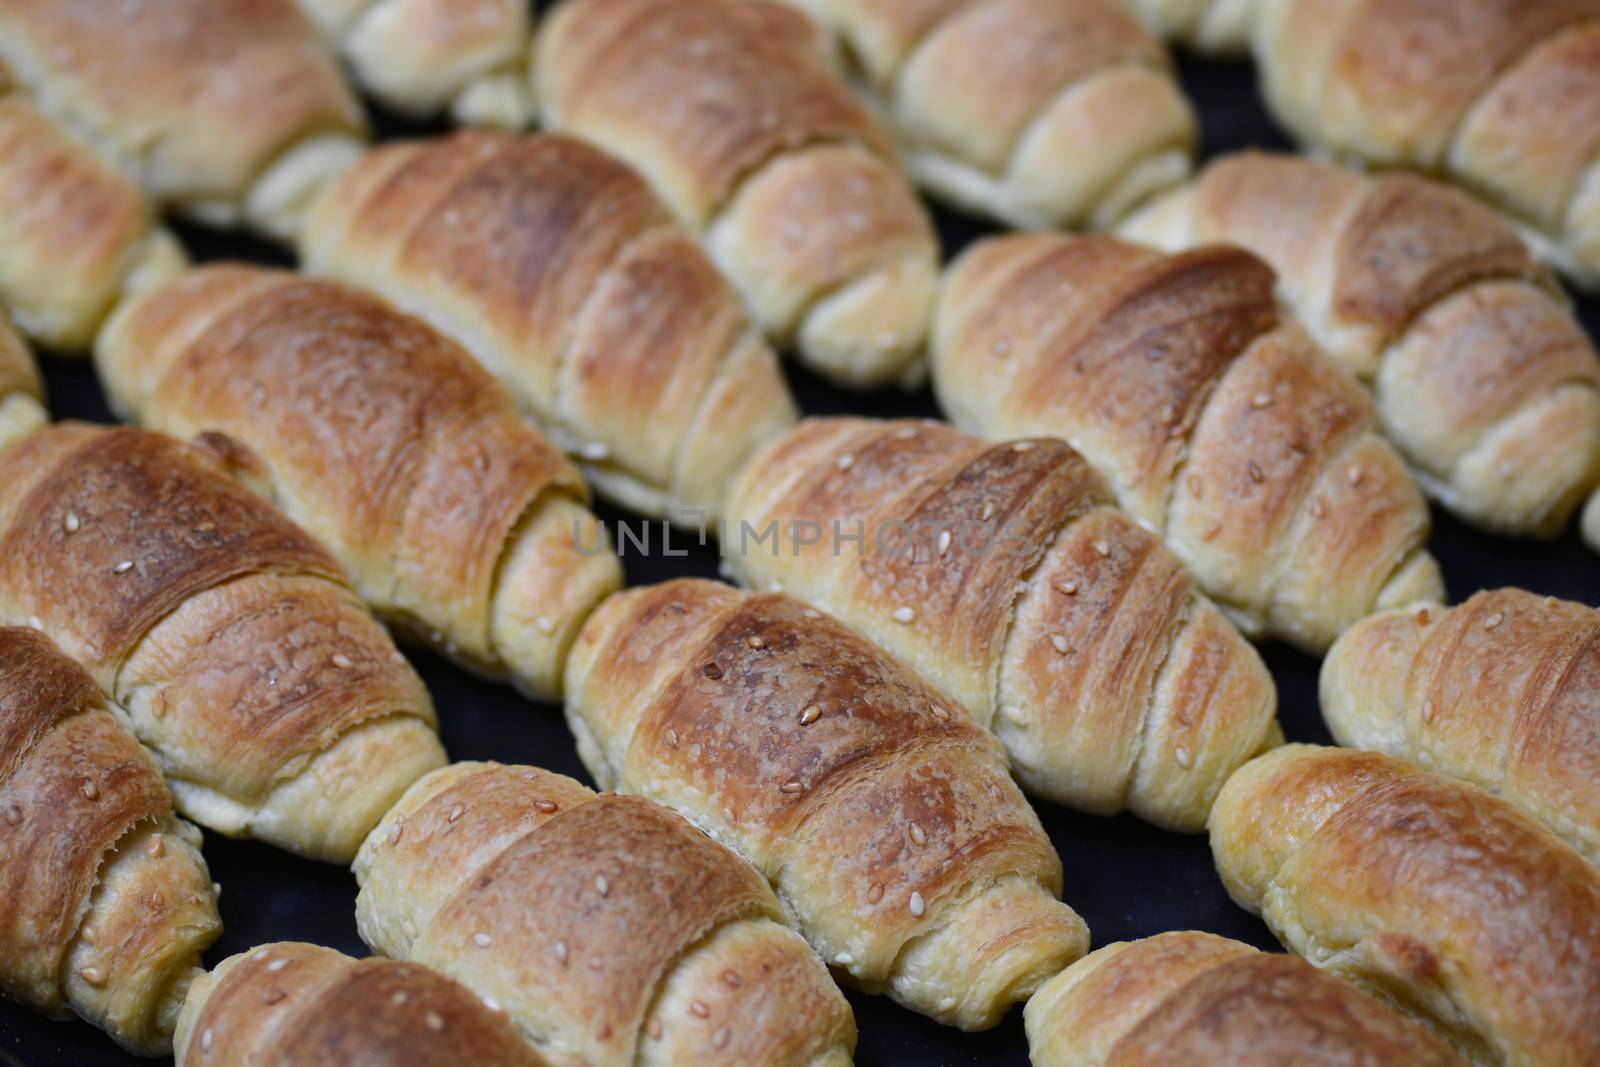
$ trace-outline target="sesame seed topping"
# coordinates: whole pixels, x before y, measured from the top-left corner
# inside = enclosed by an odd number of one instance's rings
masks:
[[[804,788],[803,783],[797,780],[789,780],[781,785],[780,790],[782,793],[791,795],[801,793]]]
[[[669,747],[676,748],[679,743],[678,733],[671,726],[664,728],[663,737]]]
[[[1364,477],[1364,472],[1360,466],[1355,466],[1351,468],[1348,476],[1348,480],[1351,487],[1359,487]]]
[[[1180,746],[1176,748],[1174,755],[1176,763],[1182,768],[1187,769],[1192,765],[1192,758],[1188,749],[1184,747]]]
[[[554,947],[554,953],[557,960],[563,967],[568,964],[570,953],[567,944],[563,941],[558,940]]]
[[[689,1009],[694,1016],[701,1019],[706,1019],[710,1017],[710,1009],[704,1002],[697,1000],[691,1002]]]
[[[339,653],[332,656],[332,662],[335,667],[341,669],[348,669],[353,666],[353,662],[349,656]]]
[[[159,836],[154,836],[150,841],[146,848],[147,855],[152,858],[158,858],[163,854],[164,848],[164,839]]]
[[[444,1028],[445,1020],[438,1012],[429,1010],[425,1015],[425,1023],[431,1030],[440,1031]]]
[[[725,969],[720,976],[722,981],[731,988],[736,989],[742,988],[744,984],[743,980],[737,972],[731,969]]]
[[[1247,463],[1247,471],[1249,476],[1252,481],[1258,484],[1264,482],[1264,473],[1256,461],[1252,460]]]
[[[950,530],[941,530],[937,539],[937,551],[940,556],[946,555],[952,543],[952,536]]]
[[[472,935],[472,939],[475,945],[480,948],[486,948],[490,946],[492,940],[489,934],[479,930]]]
[[[987,521],[992,518],[995,510],[995,506],[992,501],[986,501],[983,505],[980,511],[980,521]]]
[[[609,446],[602,442],[589,442],[582,445],[579,450],[580,457],[585,460],[596,462],[605,460],[610,454]]]
[[[1504,617],[1502,613],[1496,612],[1487,617],[1483,623],[1483,629],[1487,631],[1495,629],[1504,621]]]
[[[393,824],[389,836],[389,842],[396,845],[401,839],[405,830],[404,815],[399,815]]]
[[[816,620],[822,618],[822,613],[813,608],[808,607],[802,611],[802,617],[811,620]]]
[[[67,533],[72,533],[76,532],[80,529],[81,523],[79,517],[74,512],[70,512],[65,516],[64,527]]]
[[[855,462],[855,457],[851,454],[846,454],[839,457],[836,462],[837,469],[841,471],[845,471],[851,468]]]
[[[935,704],[930,706],[931,713],[935,719],[942,722],[950,720],[950,712],[942,705]]]
[[[1028,720],[1021,708],[1015,705],[1001,705],[1000,710],[1001,716],[1017,725],[1026,725]]]
[[[913,917],[919,918],[923,916],[925,912],[925,902],[920,892],[913,891],[909,899],[909,910]]]
[[[1052,645],[1058,654],[1065,655],[1069,652],[1070,647],[1066,638],[1063,634],[1056,633],[1051,635],[1050,640]]]
[[[914,844],[920,847],[925,846],[927,842],[927,837],[925,832],[919,824],[912,823],[909,832],[910,837]]]
[[[1078,584],[1073,580],[1066,580],[1056,584],[1055,589],[1063,595],[1072,596],[1078,592]]]
[[[880,902],[885,894],[885,887],[880,883],[874,883],[870,887],[866,897],[867,903],[871,905],[875,905]]]
[[[92,945],[96,943],[97,939],[97,932],[93,926],[85,924],[81,929],[79,933],[79,939],[85,943]]]
[[[903,623],[910,623],[914,618],[915,612],[911,607],[903,606],[896,609],[893,613],[893,618],[897,621]]]
[[[105,978],[104,972],[97,967],[89,966],[80,969],[78,973],[82,977],[84,981],[93,986],[98,986],[104,982]]]
[[[1178,408],[1173,404],[1169,403],[1164,405],[1159,414],[1159,418],[1161,422],[1170,424],[1178,418]]]
[[[1109,543],[1103,538],[1096,538],[1093,542],[1093,548],[1100,557],[1105,558],[1109,558],[1111,551]]]
[[[725,1025],[718,1029],[713,1039],[713,1047],[718,1050],[725,1048],[729,1043],[731,1039],[731,1031],[729,1027]]]
[[[801,725],[808,725],[816,721],[821,715],[821,709],[819,705],[815,704],[810,704],[801,713],[799,719]]]
[[[556,812],[560,806],[556,802],[546,799],[539,799],[534,802],[534,807],[542,813],[548,814]]]
[[[91,801],[96,800],[99,794],[98,788],[92,780],[85,780],[81,789],[82,795],[87,799]]]
[[[447,814],[447,822],[452,824],[458,821],[464,813],[464,806],[458,803],[451,808]]]
[[[909,440],[917,436],[918,428],[914,426],[898,428],[893,435],[897,440]]]
[[[120,561],[112,567],[112,573],[119,575],[126,573],[132,569],[133,565],[132,559]]]
[[[835,963],[840,966],[848,967],[855,962],[852,954],[846,951],[841,951],[835,955]]]
[[[1262,392],[1256,394],[1251,398],[1250,405],[1253,408],[1258,410],[1268,408],[1272,403],[1272,398],[1270,394]]]
[[[596,877],[594,882],[595,888],[601,897],[605,897],[609,896],[610,888],[610,884],[607,878],[603,874]]]
[[[269,1005],[278,1003],[286,998],[286,994],[284,990],[277,988],[273,988],[263,993],[263,1001]]]
[[[276,973],[280,972],[286,968],[289,962],[288,958],[279,958],[267,965],[266,970],[270,973]]]
[[[937,1006],[937,1010],[942,1013],[947,1013],[953,1010],[957,1006],[957,1002],[955,998],[947,997],[941,999]]]
[[[1020,453],[1025,453],[1031,451],[1037,447],[1036,442],[1026,441],[1014,443],[1012,447],[1015,452]]]
[[[767,644],[764,638],[758,635],[751,635],[747,637],[746,642],[749,647],[757,650],[764,649]]]
[[[397,991],[391,998],[391,1004],[396,1007],[404,1006],[410,1000],[410,994],[405,991]]]
[[[1547,609],[1552,609],[1558,606],[1558,599],[1554,596],[1546,596],[1543,601],[1543,606]]]
[[[491,1011],[496,1012],[501,1011],[501,1004],[493,997],[484,997],[483,1002],[486,1008]]]
[[[208,1028],[201,1034],[201,1048],[203,1052],[209,1052],[213,1046],[214,1040],[214,1034],[212,1029]]]
[[[1434,701],[1430,700],[1425,701],[1423,712],[1423,718],[1425,722],[1431,723],[1435,715]]]

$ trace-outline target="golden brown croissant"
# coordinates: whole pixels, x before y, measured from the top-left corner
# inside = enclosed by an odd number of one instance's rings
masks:
[[[785,909],[756,871],[661,805],[636,797],[597,794],[572,779],[529,767],[457,763],[419,781],[369,836],[356,861],[358,922],[364,941],[383,953],[436,967],[510,1015],[522,1033],[556,1063],[598,1067],[848,1067],[856,1039],[852,1013],[822,964],[784,921]]]
[[[1290,744],[1250,762],[1228,782],[1212,812],[1211,843],[1221,877],[1237,903],[1261,915],[1284,944],[1318,966],[1356,982],[1440,1033],[1474,1064],[1514,1067],[1582,1067],[1600,1062],[1600,872],[1547,830],[1482,789],[1427,773],[1382,754]]]
[[[299,6],[346,60],[362,87],[388,107],[414,119],[429,119],[445,112],[460,123],[516,129],[530,124],[534,111],[528,66],[532,47],[532,12],[529,0],[297,0]]]
[[[49,420],[43,404],[43,387],[31,354],[25,344],[12,328],[4,315],[0,312],[0,453]]]
[[[1321,702],[1329,728],[1341,744],[1381,751],[1488,789],[1543,823],[1592,861],[1600,865],[1600,613],[1587,606],[1512,588],[1478,593],[1456,608],[1421,607],[1376,615],[1352,627],[1333,647],[1321,671]]]
[[[1264,91],[1277,118],[1302,142],[1341,157],[1444,174],[1483,196],[1526,227],[1577,280],[1590,287],[1600,283],[1600,0],[1266,0],[1253,17],[1253,49],[1261,70]]]
[[[1201,831],[1212,800],[1230,773],[1264,747],[1279,742],[1274,684],[1255,651],[1208,600],[1161,542],[1116,509],[1104,484],[1068,446],[1050,439],[990,445],[940,424],[836,418],[810,420],[760,453],[746,470],[730,502],[724,546],[735,574],[755,588],[779,587],[837,616],[914,667],[1001,739],[1024,786],[1041,796],[1100,814],[1128,808],[1164,827]],[[776,549],[752,541],[773,526]]]
[[[936,392],[957,425],[992,438],[1061,436],[1106,478],[1121,505],[1134,519],[1162,536],[1205,589],[1249,632],[1283,637],[1313,651],[1323,650],[1343,628],[1374,610],[1443,595],[1438,567],[1425,548],[1430,519],[1423,500],[1401,459],[1377,431],[1375,406],[1363,390],[1275,307],[1271,268],[1244,250],[1216,245],[1173,256],[1103,237],[1016,235],[974,245],[949,271],[936,321],[932,355]]]
[[[1108,944],[1070,967],[1040,990],[1024,1009],[1034,1067],[1392,1067],[1465,1067],[1443,1042],[1353,987],[1323,974],[1296,957],[1264,953],[1239,942],[1200,932],[1172,932],[1141,940]]]
[[[905,151],[907,166],[926,189],[958,206],[1020,227],[1106,227],[1151,193],[1183,179],[1198,138],[1194,115],[1176,83],[1165,49],[1113,0],[791,0],[837,31],[859,63],[862,79],[893,123]]]
[[[86,353],[106,316],[125,294],[168,280],[182,270],[187,256],[172,234],[159,228],[148,200],[127,178],[109,166],[19,94],[0,95],[0,301],[28,336],[64,355]],[[0,91],[5,88],[6,76],[0,68]]]
[[[568,137],[467,134],[425,142],[386,145],[371,152],[339,181],[315,209],[302,243],[307,270],[372,289],[460,342],[509,388],[542,428],[574,454],[601,493],[635,510],[701,524],[718,514],[731,482],[759,444],[792,425],[796,411],[773,355],[747,320],[737,297],[690,234],[679,228],[645,182],[622,162]]]
[[[582,758],[600,786],[648,796],[678,810],[713,837],[732,846],[772,882],[816,950],[868,990],[886,992],[907,1007],[966,1029],[986,1028],[1087,948],[1089,932],[1079,915],[1057,900],[1063,878],[1060,859],[1008,773],[1004,749],[963,711],[902,664],[831,618],[781,594],[743,594],[712,581],[682,580],[616,594],[595,613],[574,645],[569,662],[568,715]]]
[[[806,364],[842,384],[868,387],[916,374],[937,285],[937,243],[926,213],[896,166],[890,135],[849,92],[828,62],[829,37],[800,12],[766,0],[573,0],[554,9],[540,31],[536,69],[539,103],[546,125],[593,141],[639,169],[692,232],[698,233],[770,337],[796,349]]]
[[[120,0],[0,0],[0,62],[8,66],[16,83],[52,117],[130,177],[159,204],[213,225],[246,225],[281,240],[294,236],[310,197],[359,153],[366,121],[310,23],[291,0],[163,0],[157,3],[125,3]]]
[[[179,1019],[175,1043],[177,1067],[550,1067],[502,1013],[491,1009],[462,985],[425,966],[376,958],[356,960],[328,948],[282,941],[231,956],[194,980]]]
[[[145,431],[64,423],[36,433],[0,456],[0,622],[32,625],[50,635],[125,708],[130,727],[161,763],[183,814],[229,836],[252,836],[314,858],[345,862],[388,807],[420,775],[444,762],[429,695],[332,559],[303,532],[228,475],[202,451]],[[209,444],[226,454],[230,441],[213,434]]]
[[[105,1030],[126,1049],[151,1056],[166,1053],[188,984],[200,970],[200,954],[221,932],[216,892],[199,849],[200,831],[173,815],[172,799],[155,764],[114,715],[92,679],[39,632],[24,628],[0,628],[0,900],[0,992],[39,1010],[59,1015],[68,1009]]]
[[[620,566],[587,502],[579,472],[519,416],[513,400],[465,351],[421,322],[374,298],[336,284],[239,264],[206,267],[127,303],[100,337],[96,361],[116,409],[152,426],[186,438],[217,428],[243,444],[273,500],[338,556],[378,614],[475,669],[510,677],[535,695],[556,696],[565,649],[593,605],[620,584]]]
[[[1154,203],[1123,228],[1127,235],[1173,251],[1219,241],[1240,244],[1266,260],[1279,274],[1279,295],[1324,349],[1372,387],[1384,428],[1431,495],[1470,522],[1498,532],[1555,535],[1600,480],[1600,359],[1552,279],[1515,231],[1467,195],[1414,176],[1394,174],[1371,178],[1299,157],[1247,153],[1215,161],[1189,186]]]

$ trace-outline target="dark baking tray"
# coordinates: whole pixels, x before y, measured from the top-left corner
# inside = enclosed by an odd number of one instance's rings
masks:
[[[1204,837],[1162,833],[1128,816],[1098,819],[1044,803],[1037,809],[1066,866],[1065,898],[1089,922],[1096,945],[1178,929],[1203,929],[1271,948],[1276,944],[1261,923],[1231,904],[1216,877]],[[271,940],[307,940],[364,955],[353,921],[354,881],[346,869],[302,861],[264,845],[206,834],[205,856],[223,890],[221,908],[226,930],[207,962]],[[531,704],[509,689],[473,678],[429,653],[412,656],[435,697],[446,745],[453,758],[530,762],[586,779],[558,708]],[[1600,605],[1600,561],[1571,533],[1555,544],[1494,538],[1465,527],[1436,509],[1432,549],[1442,565],[1454,599],[1480,588],[1513,585]],[[1029,1062],[1019,1010],[993,1031],[969,1035],[939,1026],[880,998],[851,993],[861,1035],[856,1062],[864,1067],[953,1067],[976,1064],[1021,1067]],[[1249,146],[1286,147],[1260,104],[1248,65],[1183,62],[1183,80],[1204,121],[1206,156]],[[44,1067],[108,1067],[139,1063],[86,1023],[47,1021],[9,1002],[0,1002],[0,1063]],[[1316,703],[1317,660],[1284,647],[1268,646],[1263,651],[1279,686],[1281,720],[1290,740],[1329,742]],[[791,368],[791,382],[808,413],[938,414],[930,393],[857,395],[839,392]],[[55,416],[109,421],[102,394],[88,366],[50,360],[44,366]],[[716,576],[716,552],[692,546],[690,556],[679,558],[626,556],[629,584],[643,584],[683,575]],[[243,240],[188,229],[183,232],[197,258],[241,258],[287,262],[280,252]],[[953,255],[988,227],[942,212],[938,217],[947,255]],[[1600,299],[1580,306],[1591,333],[1600,328]],[[393,122],[382,124],[387,135],[416,132]],[[627,516],[602,507],[608,523]]]

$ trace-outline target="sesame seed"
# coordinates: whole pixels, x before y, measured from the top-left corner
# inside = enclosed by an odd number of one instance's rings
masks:
[[[815,704],[810,704],[801,713],[799,719],[801,725],[808,725],[816,721],[821,716],[821,709],[819,705]]]
[[[157,836],[152,838],[146,848],[147,855],[152,858],[159,858],[162,854],[164,850],[164,842],[162,837]]]
[[[126,573],[132,569],[134,561],[130,560],[124,560],[116,564],[112,568],[112,573],[119,575]]]
[[[332,656],[332,662],[335,667],[341,669],[348,669],[353,666],[353,662],[349,656],[339,653]]]
[[[201,1034],[201,1048],[203,1052],[209,1052],[213,1046],[214,1040],[214,1034],[212,1029],[208,1028]]]
[[[937,539],[937,550],[939,555],[942,556],[948,552],[952,542],[952,536],[949,530],[941,530]]]
[[[1028,720],[1020,707],[1013,705],[1002,705],[1000,708],[1001,715],[1006,719],[1017,725],[1026,725]]]
[[[731,969],[725,969],[721,975],[721,980],[728,986],[733,989],[737,989],[742,988],[744,984],[742,979],[738,973]]]
[[[409,993],[405,991],[397,991],[391,998],[391,1004],[396,1007],[404,1006],[410,999]]]
[[[558,940],[554,947],[554,953],[557,960],[562,966],[566,966],[569,960],[569,949],[566,943]]]
[[[925,912],[925,902],[920,892],[913,891],[909,900],[909,910],[913,917],[919,918],[923,916]]]
[[[1051,634],[1050,640],[1057,653],[1065,656],[1069,650],[1069,645],[1065,636],[1059,633]]]
[[[1247,466],[1247,471],[1249,476],[1252,481],[1258,484],[1264,482],[1264,473],[1256,461],[1250,460]]]
[[[1096,538],[1093,542],[1093,548],[1100,557],[1105,558],[1109,558],[1111,551],[1109,543],[1103,538]]]
[[[1428,624],[1431,617],[1429,609],[1426,606],[1418,609],[1414,617],[1415,624],[1419,626],[1424,626]]]
[[[1072,596],[1078,592],[1078,584],[1072,580],[1066,580],[1056,584],[1055,589],[1063,595]]]
[[[472,935],[472,939],[475,945],[480,948],[488,948],[492,942],[492,939],[488,933],[479,930]]]
[[[1502,613],[1496,612],[1487,617],[1483,623],[1483,629],[1487,631],[1495,629],[1504,621],[1504,617]]]
[[[848,967],[855,962],[852,954],[846,951],[841,951],[835,957],[835,963],[840,966]]]
[[[540,616],[535,619],[535,626],[541,633],[548,634],[552,633],[555,628],[555,624],[553,620],[546,616]]]
[[[431,1030],[440,1031],[444,1028],[445,1019],[436,1011],[428,1011],[425,1016],[425,1023]]]
[[[497,1012],[501,1010],[501,1004],[493,997],[484,997],[483,1002],[486,1008],[493,1012]]]
[[[44,627],[42,619],[36,615],[32,615],[29,619],[29,624],[30,628],[43,632]]]
[[[72,533],[77,532],[80,528],[80,520],[76,513],[70,512],[65,516],[64,527],[67,533]]]
[[[893,611],[893,618],[897,621],[903,623],[910,623],[914,618],[914,610],[908,606],[903,606]]]
[[[608,897],[610,892],[610,884],[607,878],[603,874],[596,877],[594,882],[595,888],[601,897]]]
[[[78,973],[82,977],[84,981],[93,986],[97,986],[103,983],[105,979],[104,973],[98,967],[89,966],[80,969]]]
[[[909,833],[910,837],[914,844],[920,847],[925,846],[927,842],[927,837],[925,832],[919,824],[913,823],[910,828]]]
[[[525,768],[522,772],[522,777],[526,780],[532,781],[539,777],[539,770],[536,768]]]
[[[286,968],[289,962],[288,958],[277,958],[265,968],[270,973],[277,973]]]
[[[1182,768],[1187,769],[1192,765],[1192,758],[1188,749],[1179,745],[1174,754],[1176,763]]]
[[[556,802],[546,799],[539,799],[534,802],[534,807],[542,813],[548,814],[553,813],[558,810],[559,806]]]
[[[995,510],[995,505],[990,501],[986,501],[983,505],[980,511],[980,521],[987,521],[992,518]]]
[[[936,1010],[942,1013],[947,1013],[953,1010],[957,1005],[955,998],[946,997],[940,1000]]]
[[[780,791],[785,794],[793,795],[802,792],[804,788],[803,783],[797,780],[789,780],[782,784]]]
[[[407,938],[414,938],[418,935],[418,930],[415,923],[409,918],[402,919],[402,930]]]
[[[1015,452],[1020,453],[1025,453],[1031,451],[1037,447],[1036,442],[1025,441],[1015,443],[1012,447]]]
[[[851,468],[855,462],[855,457],[851,454],[846,454],[839,457],[836,462],[837,469],[841,471],[845,471]]]
[[[79,939],[85,943],[93,946],[97,940],[97,932],[93,926],[87,924],[81,928],[79,935]]]
[[[764,638],[757,635],[751,635],[747,637],[746,642],[749,647],[757,650],[764,649],[767,644]]]
[[[464,806],[460,804],[456,804],[451,808],[447,814],[447,822],[452,824],[458,821],[464,813]]]
[[[676,748],[679,743],[679,738],[675,729],[669,726],[664,729],[663,733],[663,737],[669,747]]]
[[[950,716],[950,712],[944,706],[935,704],[930,706],[931,713],[936,720],[943,722],[949,720]]]
[[[1178,408],[1173,404],[1169,403],[1164,405],[1159,414],[1160,421],[1169,424],[1176,420],[1178,416]]]
[[[731,1031],[729,1027],[725,1025],[718,1029],[713,1039],[713,1047],[718,1050],[725,1048],[729,1043],[731,1039]]]
[[[909,440],[917,436],[918,428],[914,426],[900,428],[892,435],[899,440]]]
[[[274,988],[263,993],[263,1001],[269,1005],[278,1003],[285,999],[286,995],[285,990]]]
[[[822,618],[822,613],[813,608],[807,608],[802,611],[802,617],[811,620],[816,620]]]
[[[1423,710],[1423,717],[1424,721],[1430,723],[1433,721],[1435,715],[1434,702],[1430,699],[1425,702]]]
[[[1258,410],[1268,408],[1272,403],[1272,397],[1268,394],[1263,392],[1255,394],[1251,399],[1250,404],[1252,408]]]
[[[875,905],[880,902],[885,894],[885,887],[880,883],[875,883],[870,886],[866,899],[868,905]]]
[[[90,801],[97,799],[98,795],[98,788],[92,780],[86,780],[83,784],[81,790],[83,796]]]
[[[701,1019],[706,1019],[710,1017],[710,1009],[704,1002],[697,1000],[691,1002],[689,1009],[694,1016]]]
[[[1364,477],[1364,473],[1359,465],[1351,468],[1348,476],[1348,480],[1351,487],[1359,487]]]
[[[389,836],[389,843],[396,844],[401,840],[405,827],[402,815],[396,820],[391,829]]]
[[[593,462],[604,461],[610,454],[610,448],[603,442],[590,442],[582,445],[579,450],[580,457],[585,460]]]

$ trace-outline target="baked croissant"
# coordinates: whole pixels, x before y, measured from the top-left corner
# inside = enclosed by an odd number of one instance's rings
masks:
[[[1113,0],[789,0],[838,32],[859,64],[861,79],[896,127],[910,172],[933,194],[961,208],[1025,228],[1106,227],[1144,198],[1186,176],[1198,138],[1195,117],[1176,81],[1164,48]]]
[[[1463,1061],[1431,1034],[1350,985],[1324,975],[1296,957],[1263,953],[1243,943],[1200,932],[1169,932],[1138,941],[1108,944],[1073,965],[1035,994],[1024,1010],[1033,1067],[1348,1067],[1464,1067]]]
[[[601,494],[643,513],[705,524],[719,513],[731,481],[761,443],[792,425],[796,410],[775,359],[758,332],[747,323],[738,298],[689,234],[674,225],[666,208],[630,168],[596,149],[562,135],[524,138],[478,133],[376,148],[342,178],[316,207],[301,246],[307,270],[373,289],[464,345],[515,394],[522,408],[576,457]]]
[[[540,30],[536,68],[539,104],[546,125],[596,143],[639,169],[688,228],[699,236],[771,338],[795,349],[806,364],[842,385],[871,386],[917,375],[937,285],[938,248],[928,216],[896,165],[891,136],[849,92],[830,63],[829,36],[797,10],[763,0],[572,0],[553,9]]]
[[[519,416],[513,400],[465,351],[421,322],[355,290],[286,273],[238,265],[208,266],[125,304],[100,337],[96,362],[117,411],[184,439],[217,428],[241,443],[268,494],[347,566],[364,598],[387,620],[476,670],[510,677],[531,694],[556,696],[565,649],[592,606],[620,584],[620,566],[587,502],[579,472]]]
[[[155,764],[114,715],[91,678],[41,634],[26,628],[0,628],[0,875],[0,992],[50,1015],[71,1011],[106,1031],[125,1049],[150,1056],[167,1053],[186,988],[200,969],[200,954],[221,933],[216,891],[199,850],[200,832],[173,815],[172,799]]]
[[[309,198],[359,153],[366,121],[313,28],[291,0],[163,0],[157,3],[125,3],[120,0],[0,0],[0,63],[8,65],[18,85],[52,117],[129,176],[160,205],[213,225],[247,226],[280,240],[294,236]]]
[[[1236,56],[1248,52],[1252,23],[1262,0],[1123,0],[1127,5],[1150,30],[1165,40],[1175,42],[1209,55]]]
[[[1555,535],[1600,480],[1600,359],[1554,282],[1515,231],[1464,194],[1414,176],[1394,174],[1368,179],[1337,167],[1296,157],[1246,153],[1214,162],[1189,186],[1154,203],[1125,226],[1126,235],[1173,251],[1218,241],[1240,244],[1267,261],[1279,275],[1279,295],[1322,347],[1373,388],[1383,429],[1410,463],[1423,487],[1453,511],[1476,525],[1504,533]]]
[[[1271,268],[1243,250],[1215,245],[1174,256],[1104,237],[1018,235],[979,242],[949,270],[937,317],[932,352],[936,393],[957,425],[989,437],[1061,436],[1104,476],[1127,514],[1162,536],[1199,582],[1250,633],[1280,637],[1321,652],[1343,628],[1375,610],[1443,595],[1439,570],[1425,548],[1430,516],[1401,458],[1377,431],[1377,416],[1368,394],[1275,309]]]
[[[370,835],[356,860],[358,924],[364,941],[382,953],[430,965],[459,980],[500,1010],[554,1063],[606,1067],[645,1063],[673,1067],[848,1067],[856,1038],[851,1009],[805,942],[784,924],[784,908],[757,872],[666,808],[641,798],[596,794],[572,779],[528,767],[457,763],[419,781]]]
[[[532,47],[532,12],[529,0],[297,0],[299,6],[346,60],[362,88],[390,108],[413,119],[429,119],[446,112],[456,121],[468,124],[518,129],[530,124],[534,111],[528,66]]]
[[[424,966],[376,958],[356,960],[330,949],[303,943],[279,942],[231,956],[194,980],[179,1019],[175,1044],[178,1067],[550,1067],[501,1013],[491,1009],[463,986]]]
[[[1441,1034],[1471,1063],[1512,1067],[1579,1067],[1600,1062],[1600,872],[1540,825],[1476,787],[1429,774],[1382,754],[1290,744],[1248,763],[1227,783],[1211,815],[1211,843],[1220,874],[1235,902],[1261,915],[1281,941],[1314,964],[1356,982]]]
[[[43,404],[44,396],[42,384],[31,353],[0,312],[0,453],[49,420]]]
[[[1498,795],[1546,825],[1594,863],[1600,864],[1600,614],[1588,606],[1513,589],[1479,592],[1457,608],[1422,607],[1376,615],[1353,626],[1332,648],[1321,673],[1321,703],[1329,728],[1339,743],[1383,752],[1472,783]]]
[[[88,351],[99,327],[118,301],[128,293],[168,280],[183,269],[187,256],[172,234],[159,227],[147,199],[127,178],[109,166],[19,94],[0,95],[0,301],[30,338],[62,354],[75,355]],[[6,86],[5,72],[0,68],[0,91]]]
[[[64,423],[36,433],[0,456],[0,621],[40,628],[83,666],[123,709],[133,733],[157,756],[183,814],[223,835],[256,837],[311,858],[347,863],[366,833],[413,780],[444,762],[428,692],[359,599],[339,566],[307,536],[197,449],[145,431]],[[213,434],[208,443],[226,457],[231,441]]]
[[[824,614],[781,594],[743,594],[712,581],[682,580],[616,594],[600,607],[580,634],[569,659],[568,717],[583,761],[599,785],[663,801],[736,850],[771,881],[813,946],[859,985],[945,1023],[975,1030],[996,1024],[1007,1009],[1088,949],[1088,931],[1080,916],[1059,901],[1062,865],[1032,810],[1009,778],[1004,749],[960,708],[891,657]]]
[[[1300,0],[1266,0],[1253,18],[1253,47],[1261,72],[1263,89],[1276,117],[1302,142],[1341,157],[1444,174],[1483,196],[1528,228],[1565,269],[1587,287],[1600,283],[1600,0]]]
[[[1050,439],[990,445],[941,424],[839,418],[810,420],[757,455],[735,489],[723,544],[735,574],[754,588],[778,587],[830,612],[915,668],[1005,743],[1017,776],[1032,793],[1104,815],[1126,807],[1167,828],[1201,831],[1212,801],[1231,771],[1263,748],[1279,742],[1274,684],[1255,651],[1208,600],[1162,543],[1116,509],[1104,484],[1068,446]],[[774,526],[776,550],[750,541]]]

